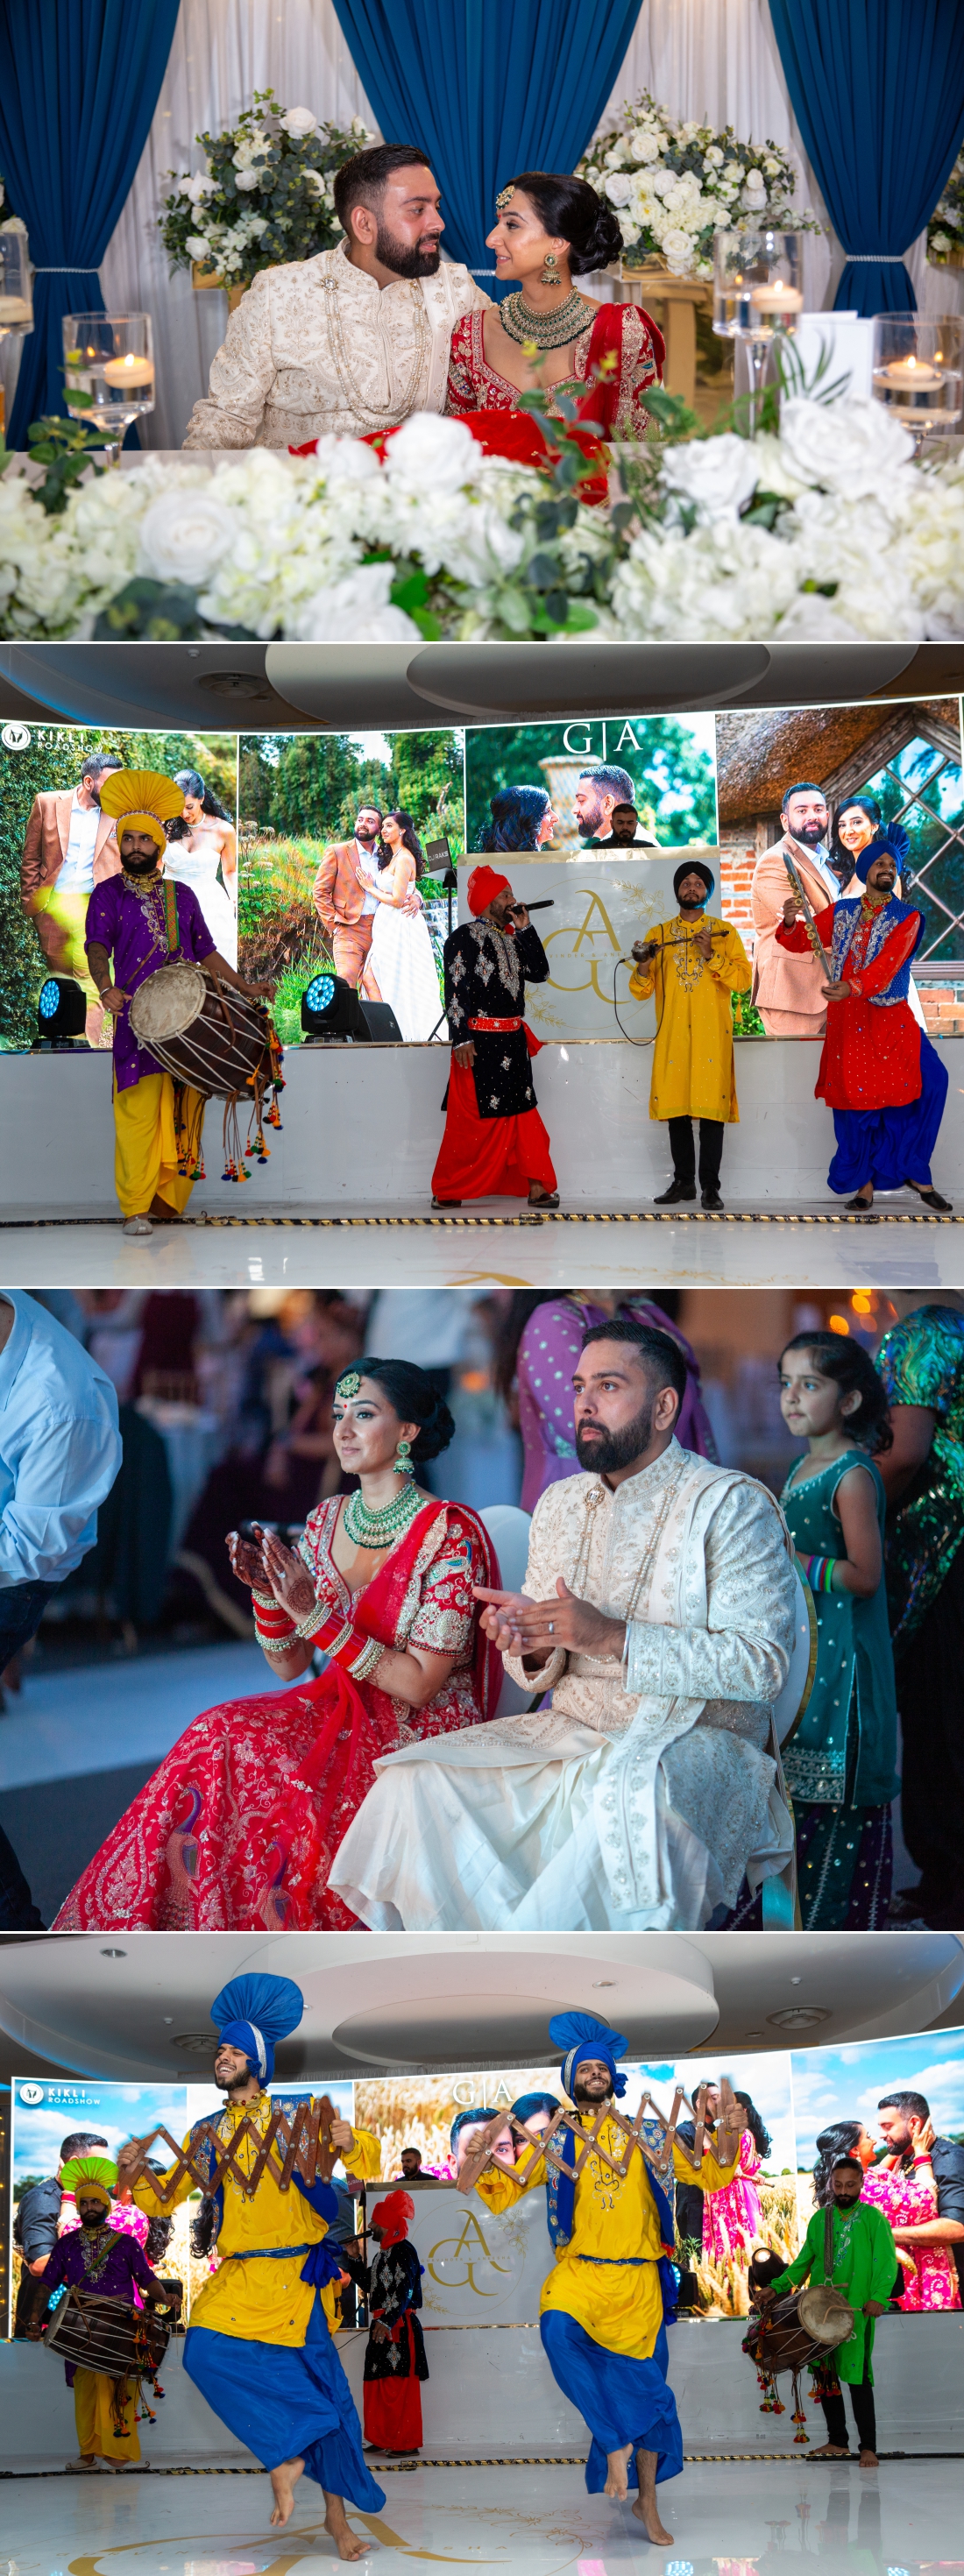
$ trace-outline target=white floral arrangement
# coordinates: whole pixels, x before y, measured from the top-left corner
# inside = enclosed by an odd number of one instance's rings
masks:
[[[760,225],[818,232],[823,229],[811,209],[795,206],[796,171],[789,155],[770,139],[760,145],[739,140],[730,126],[717,133],[709,125],[676,119],[647,92],[625,103],[620,123],[595,139],[576,172],[608,198],[620,224],[626,257],[637,263],[660,258],[672,274],[709,278],[713,269],[713,234],[716,229],[744,230]]]
[[[962,149],[950,173],[927,227],[927,256],[929,264],[939,267],[964,265],[964,151]]]
[[[339,241],[342,232],[334,212],[333,180],[339,166],[372,143],[375,137],[356,116],[347,130],[321,123],[308,107],[280,108],[271,89],[254,92],[254,104],[217,137],[207,132],[196,138],[205,155],[205,168],[194,173],[168,174],[173,183],[158,223],[172,270],[192,264],[212,272],[227,286],[248,286],[259,269],[311,257]]]
[[[339,643],[585,636],[623,640],[950,640],[964,637],[964,459],[916,463],[911,436],[874,400],[853,397],[828,404],[803,396],[784,399],[779,430],[750,440],[730,432],[646,452],[635,502],[632,464],[610,510],[561,495],[536,470],[484,454],[463,423],[422,413],[386,442],[384,463],[367,443],[325,436],[310,459],[255,448],[213,469],[190,457],[99,473],[69,491],[59,516],[47,514],[18,458],[0,479],[0,635],[16,638],[237,634]]]

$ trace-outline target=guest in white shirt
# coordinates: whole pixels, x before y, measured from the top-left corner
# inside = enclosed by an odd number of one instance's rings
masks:
[[[452,329],[459,316],[490,303],[465,266],[440,260],[439,189],[419,147],[380,145],[352,157],[335,175],[333,202],[346,239],[311,259],[260,270],[229,320],[226,337],[211,366],[208,396],[196,403],[184,439],[186,448],[296,447],[327,433],[360,437],[399,424],[416,411],[444,412]]]
[[[34,798],[22,849],[20,880],[23,911],[34,924],[48,973],[72,977],[83,986],[87,999],[86,1036],[91,1047],[111,1046],[112,1030],[92,976],[84,945],[88,901],[94,886],[120,870],[121,862],[114,823],[101,809],[100,798],[104,777],[123,766],[116,753],[92,754],[85,763],[75,789],[42,791]]]
[[[28,1294],[7,1291],[0,1293],[0,1675],[37,1630],[48,1598],[96,1543],[98,1508],[112,1488],[122,1460],[117,1398],[110,1380],[68,1332]],[[11,1845],[0,1829],[0,1931],[43,1928]]]

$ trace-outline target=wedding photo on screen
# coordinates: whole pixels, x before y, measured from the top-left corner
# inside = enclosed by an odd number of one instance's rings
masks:
[[[299,1045],[306,1036],[304,997],[319,1025],[335,979],[392,1017],[371,1019],[368,1033],[413,1042],[446,1037],[442,996],[442,947],[451,916],[444,876],[465,854],[463,739],[460,729],[419,732],[242,736],[240,743],[240,963],[247,976],[274,984],[273,1018],[284,1046]]]
[[[137,731],[57,724],[36,726],[10,720],[0,725],[0,1052],[29,1049],[44,1026],[37,1010],[42,992],[55,993],[57,982],[74,988],[75,1039],[109,1053],[113,1021],[101,1002],[85,948],[87,910],[96,887],[122,868],[115,824],[101,802],[104,781],[118,771],[159,773],[181,791],[181,808],[166,821],[163,875],[192,888],[218,950],[232,966],[237,964],[237,736],[231,733]]]
[[[578,718],[570,722],[467,729],[465,740],[467,855],[502,853],[502,865],[515,852],[567,860],[587,851],[611,857],[617,848],[651,849],[668,846],[715,846],[717,839],[715,724],[711,712],[669,717]]]
[[[702,2110],[710,2146],[725,2078],[746,2114],[737,2172],[723,2191],[702,2192],[697,2178],[673,2182],[674,2259],[687,2312],[710,2321],[747,2317],[751,2256],[762,2249],[793,2260],[815,2209],[827,2205],[832,2165],[841,2154],[855,2154],[863,2167],[862,2198],[881,2209],[894,2231],[898,2265],[892,2298],[908,2314],[961,2309],[964,2245],[916,2232],[937,2216],[957,2218],[964,2158],[964,2029],[801,2050],[702,2051],[678,2060],[626,2060],[621,2115],[632,2121],[643,2103],[645,2145],[658,2159],[678,2088],[680,2138],[694,2145],[693,2113]],[[538,2193],[495,2218],[475,2192],[458,2197],[452,2187],[486,2125],[501,2113],[506,2124],[493,2143],[496,2158],[510,2169],[530,2152],[510,2120],[542,2133],[563,2100],[558,2067],[489,2068],[482,2072],[414,2073],[309,2084],[278,2077],[267,2089],[286,2114],[311,2093],[326,2095],[338,2116],[357,2122],[380,2142],[382,2179],[369,2185],[371,2199],[387,2181],[417,2183],[413,2235],[424,2270],[425,2307],[434,2322],[531,2321],[545,2269],[545,2215]],[[194,2123],[217,2115],[219,2094],[196,2076],[188,2082],[142,2085],[12,2079],[12,2190],[14,2213],[27,2192],[57,2170],[64,2137],[80,2128],[102,2137],[112,2157],[127,2138],[163,2128],[179,2143]],[[201,2193],[197,2190],[165,2219],[164,2271],[181,2279],[189,2304],[211,2269]],[[155,2139],[148,2152],[158,2172],[174,2161],[165,2140]],[[14,2291],[21,2266],[15,2232]],[[75,2222],[67,2206],[60,2227]]]

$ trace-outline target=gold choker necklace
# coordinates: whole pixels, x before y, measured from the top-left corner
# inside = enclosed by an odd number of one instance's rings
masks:
[[[573,341],[586,326],[587,312],[583,298],[574,287],[563,303],[552,311],[531,308],[519,291],[504,300],[498,308],[498,317],[504,330],[518,344],[533,343],[541,350],[550,350]]]

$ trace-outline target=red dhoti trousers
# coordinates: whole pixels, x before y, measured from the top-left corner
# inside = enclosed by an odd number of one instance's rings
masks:
[[[423,2441],[423,2430],[420,2381],[413,2375],[395,2380],[365,2381],[363,2388],[363,2427],[365,2440],[389,2452],[405,2452],[420,2448]]]
[[[532,1180],[551,1192],[557,1187],[546,1128],[536,1108],[514,1116],[481,1118],[478,1112],[473,1071],[459,1066],[452,1057],[445,1128],[432,1180],[433,1195],[440,1200],[462,1200],[494,1195],[526,1198]]]

